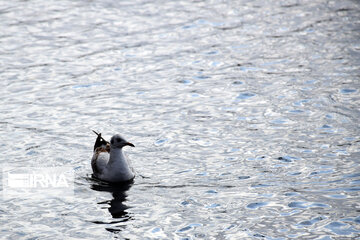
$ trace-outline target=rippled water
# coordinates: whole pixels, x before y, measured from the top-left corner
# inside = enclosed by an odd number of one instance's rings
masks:
[[[68,166],[75,170],[75,193],[72,201],[57,197],[40,200],[32,198],[3,198],[0,207],[1,237],[11,239],[103,239],[109,238],[150,239],[196,238],[213,239],[353,239],[360,236],[360,149],[359,110],[360,42],[360,3],[354,0],[336,1],[140,1],[49,1],[0,1],[0,136],[1,164],[15,166]],[[119,132],[137,146],[126,150],[138,175],[132,186],[107,186],[91,179],[90,161],[95,136],[90,129],[100,131],[107,138]]]

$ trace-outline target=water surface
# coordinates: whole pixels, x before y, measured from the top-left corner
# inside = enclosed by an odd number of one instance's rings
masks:
[[[0,210],[1,237],[5,239],[144,239],[354,239],[360,236],[360,166],[359,94],[360,58],[360,6],[358,1],[163,1],[56,1],[0,1],[0,136],[1,164],[21,167],[70,166],[75,172],[75,192],[72,201],[59,196],[42,200],[31,198],[2,199]],[[101,131],[106,139],[119,132],[137,148],[126,150],[138,174],[131,186],[108,186],[91,179],[90,161],[95,136],[90,129]]]

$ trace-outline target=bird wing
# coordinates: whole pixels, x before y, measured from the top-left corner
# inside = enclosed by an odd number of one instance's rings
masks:
[[[91,163],[93,171],[94,174],[97,175],[101,174],[106,167],[107,164],[109,160],[110,156],[109,152],[107,148],[97,148],[94,152]]]
[[[108,142],[103,138],[102,139],[101,133],[97,133],[94,131],[98,136],[97,136],[94,146],[94,151],[98,150],[97,149],[97,148],[102,147],[104,147],[110,143]]]

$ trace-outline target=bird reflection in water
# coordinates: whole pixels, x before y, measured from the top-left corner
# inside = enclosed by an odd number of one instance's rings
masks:
[[[127,211],[130,207],[125,204],[127,196],[127,191],[132,187],[133,181],[126,182],[122,183],[112,184],[104,182],[99,180],[93,179],[94,183],[91,185],[91,189],[97,191],[108,192],[112,194],[113,198],[114,199],[106,201],[97,203],[100,204],[109,204],[108,210],[114,219],[115,217],[119,221],[114,221],[110,223],[115,223],[126,222],[132,218]],[[109,231],[121,231],[118,229],[106,229]],[[99,221],[95,223],[100,223]]]

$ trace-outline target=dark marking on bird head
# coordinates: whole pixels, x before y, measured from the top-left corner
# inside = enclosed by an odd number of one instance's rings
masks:
[[[111,145],[111,147],[120,148],[124,147],[125,146],[130,146],[135,147],[134,144],[131,143],[125,140],[121,135],[117,134],[113,136],[110,141]]]

